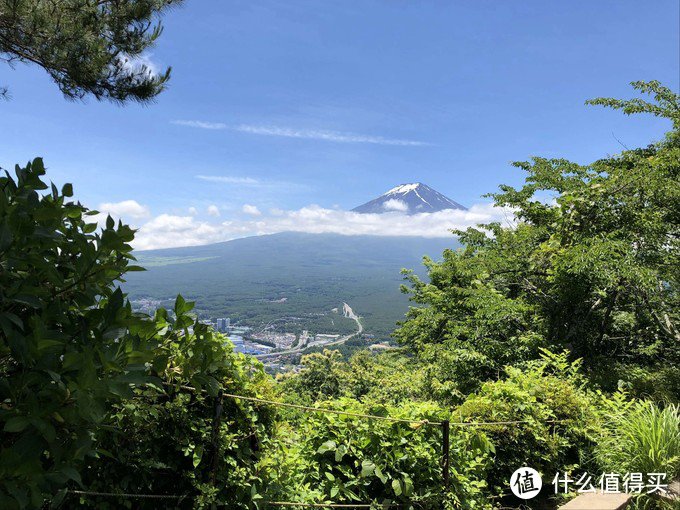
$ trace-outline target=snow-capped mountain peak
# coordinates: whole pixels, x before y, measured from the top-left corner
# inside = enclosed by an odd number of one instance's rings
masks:
[[[394,187],[379,197],[351,210],[360,213],[375,213],[398,212],[410,214],[425,213],[430,213],[448,209],[467,210],[461,205],[422,183],[407,183]]]
[[[405,193],[416,190],[422,183],[411,183],[409,184],[402,184],[391,189],[382,195],[382,196],[393,194],[401,193]]]

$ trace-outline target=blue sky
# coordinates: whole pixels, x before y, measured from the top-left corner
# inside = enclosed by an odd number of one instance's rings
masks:
[[[39,155],[45,158],[50,178],[57,183],[72,182],[81,201],[94,208],[107,204],[138,226],[156,220],[154,235],[161,240],[163,226],[173,229],[182,218],[189,231],[231,222],[231,227],[185,240],[178,234],[171,244],[193,244],[278,229],[267,222],[283,216],[292,222],[315,204],[322,210],[351,209],[400,183],[422,181],[464,205],[479,204],[481,194],[495,190],[500,183],[520,184],[524,176],[508,163],[531,156],[564,157],[583,163],[622,150],[617,139],[632,148],[660,138],[670,124],[656,118],[632,117],[582,104],[595,96],[632,97],[629,81],[657,79],[675,90],[679,90],[679,3],[675,0],[644,2],[613,0],[556,2],[357,0],[327,1],[189,0],[163,17],[165,31],[147,57],[158,67],[173,66],[172,82],[155,104],[118,106],[89,99],[85,103],[67,102],[41,69],[22,65],[1,68],[0,84],[10,87],[12,101],[0,103],[4,128],[0,144],[0,164],[6,168]],[[134,201],[141,209],[114,205]],[[141,247],[164,246],[160,240]]]

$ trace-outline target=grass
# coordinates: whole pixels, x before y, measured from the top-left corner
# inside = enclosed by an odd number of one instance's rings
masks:
[[[605,433],[596,448],[596,456],[601,466],[609,472],[614,472],[622,475],[629,472],[652,473],[667,473],[666,481],[670,482],[680,474],[680,407],[671,404],[662,409],[652,402],[642,402],[630,407],[627,412],[614,416],[606,426]]]

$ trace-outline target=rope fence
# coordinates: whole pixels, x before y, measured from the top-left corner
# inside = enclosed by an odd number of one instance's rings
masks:
[[[372,504],[358,503],[360,504],[342,503],[307,503],[285,502],[265,502],[265,504],[270,506],[291,507],[323,508],[370,508],[374,509],[387,508],[402,508],[413,505],[418,503],[402,504],[391,503],[387,504],[382,504],[376,503]]]
[[[227,393],[222,393],[222,397],[226,397],[265,404],[274,406],[292,408],[309,412],[318,412],[350,416],[368,419],[434,426],[442,426],[445,422],[390,417],[349,412],[341,410],[306,406],[261,398]],[[471,426],[489,426],[533,423],[537,420],[508,420],[506,421],[470,422],[448,422],[449,425],[462,427]],[[176,387],[196,392],[196,388],[185,385],[180,385]],[[561,423],[566,420],[545,420],[544,423]],[[173,386],[169,382],[168,385]]]
[[[214,400],[213,434],[211,444],[213,452],[211,466],[211,479],[214,484],[216,470],[218,465],[218,431],[222,415],[222,403],[225,398],[243,400],[273,406],[290,408],[308,412],[316,412],[350,416],[365,419],[387,421],[398,423],[418,424],[422,426],[442,427],[442,456],[441,463],[443,475],[443,486],[445,493],[449,488],[450,427],[479,427],[533,423],[537,420],[514,420],[479,422],[451,422],[447,420],[439,421],[422,420],[373,415],[340,410],[307,406],[248,396],[226,393],[220,390]],[[412,502],[408,504],[394,503],[381,504],[377,503],[306,503],[279,501],[262,501],[266,506],[308,508],[366,508],[370,509],[389,508],[403,508],[415,505],[427,504],[429,501]],[[139,494],[129,493],[117,493],[77,490],[68,490],[69,494],[97,497],[115,497],[145,499],[161,499],[182,501],[190,496],[188,495]],[[200,391],[193,387],[186,385],[177,385],[165,382],[165,386],[196,392]],[[544,423],[560,423],[566,420],[544,420]]]
[[[374,509],[387,508],[404,508],[408,506],[419,505],[420,502],[413,502],[408,504],[394,503],[375,503],[371,504],[361,503],[309,503],[295,502],[273,501],[269,502],[263,501],[266,506],[314,508],[370,508]],[[124,493],[116,493],[92,491],[74,490],[69,490],[68,493],[76,495],[80,495],[98,497],[116,497],[146,499],[169,499],[178,500],[178,503],[187,498],[189,495],[168,495],[146,494]]]
[[[441,426],[442,422],[431,421],[427,420],[405,419],[356,413],[339,410],[323,408],[312,407],[282,402],[252,397],[223,393],[224,397],[256,402],[275,406],[292,408],[310,412],[318,412],[350,416],[368,419],[390,421],[395,422],[426,425],[437,426]]]
[[[291,507],[322,508],[372,508],[376,509],[383,508],[402,508],[419,504],[419,502],[415,502],[407,504],[397,503],[374,503],[370,504],[362,503],[309,503],[295,502],[273,501],[268,502],[264,501],[263,503],[268,506]],[[116,497],[146,499],[172,499],[180,502],[188,497],[188,495],[170,495],[148,494],[124,493],[116,493],[92,491],[74,490],[69,490],[68,493],[76,495],[80,495],[98,497]]]
[[[188,495],[170,495],[148,494],[122,493],[99,492],[95,491],[69,490],[68,493],[79,495],[102,497],[121,497],[126,498],[149,499],[171,499],[182,500],[188,497]]]

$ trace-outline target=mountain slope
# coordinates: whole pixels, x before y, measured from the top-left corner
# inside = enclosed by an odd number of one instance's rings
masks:
[[[371,213],[404,212],[409,214],[428,213],[449,209],[467,210],[465,207],[452,200],[426,185],[422,183],[411,183],[409,184],[403,184],[391,189],[379,197],[355,208],[351,211],[362,213]]]
[[[385,338],[393,330],[396,321],[402,319],[408,305],[407,297],[399,292],[402,268],[414,269],[422,273],[422,255],[428,255],[438,260],[443,250],[460,246],[454,238],[434,238],[363,236],[348,236],[329,234],[282,233],[241,239],[211,245],[136,252],[139,264],[147,268],[146,272],[128,274],[123,288],[134,299],[170,300],[179,292],[186,298],[196,301],[199,314],[204,317],[226,317],[253,326],[287,317],[306,317],[305,328],[340,327],[344,319],[350,328],[355,327],[348,319],[319,316],[347,302],[365,322],[366,332]]]

